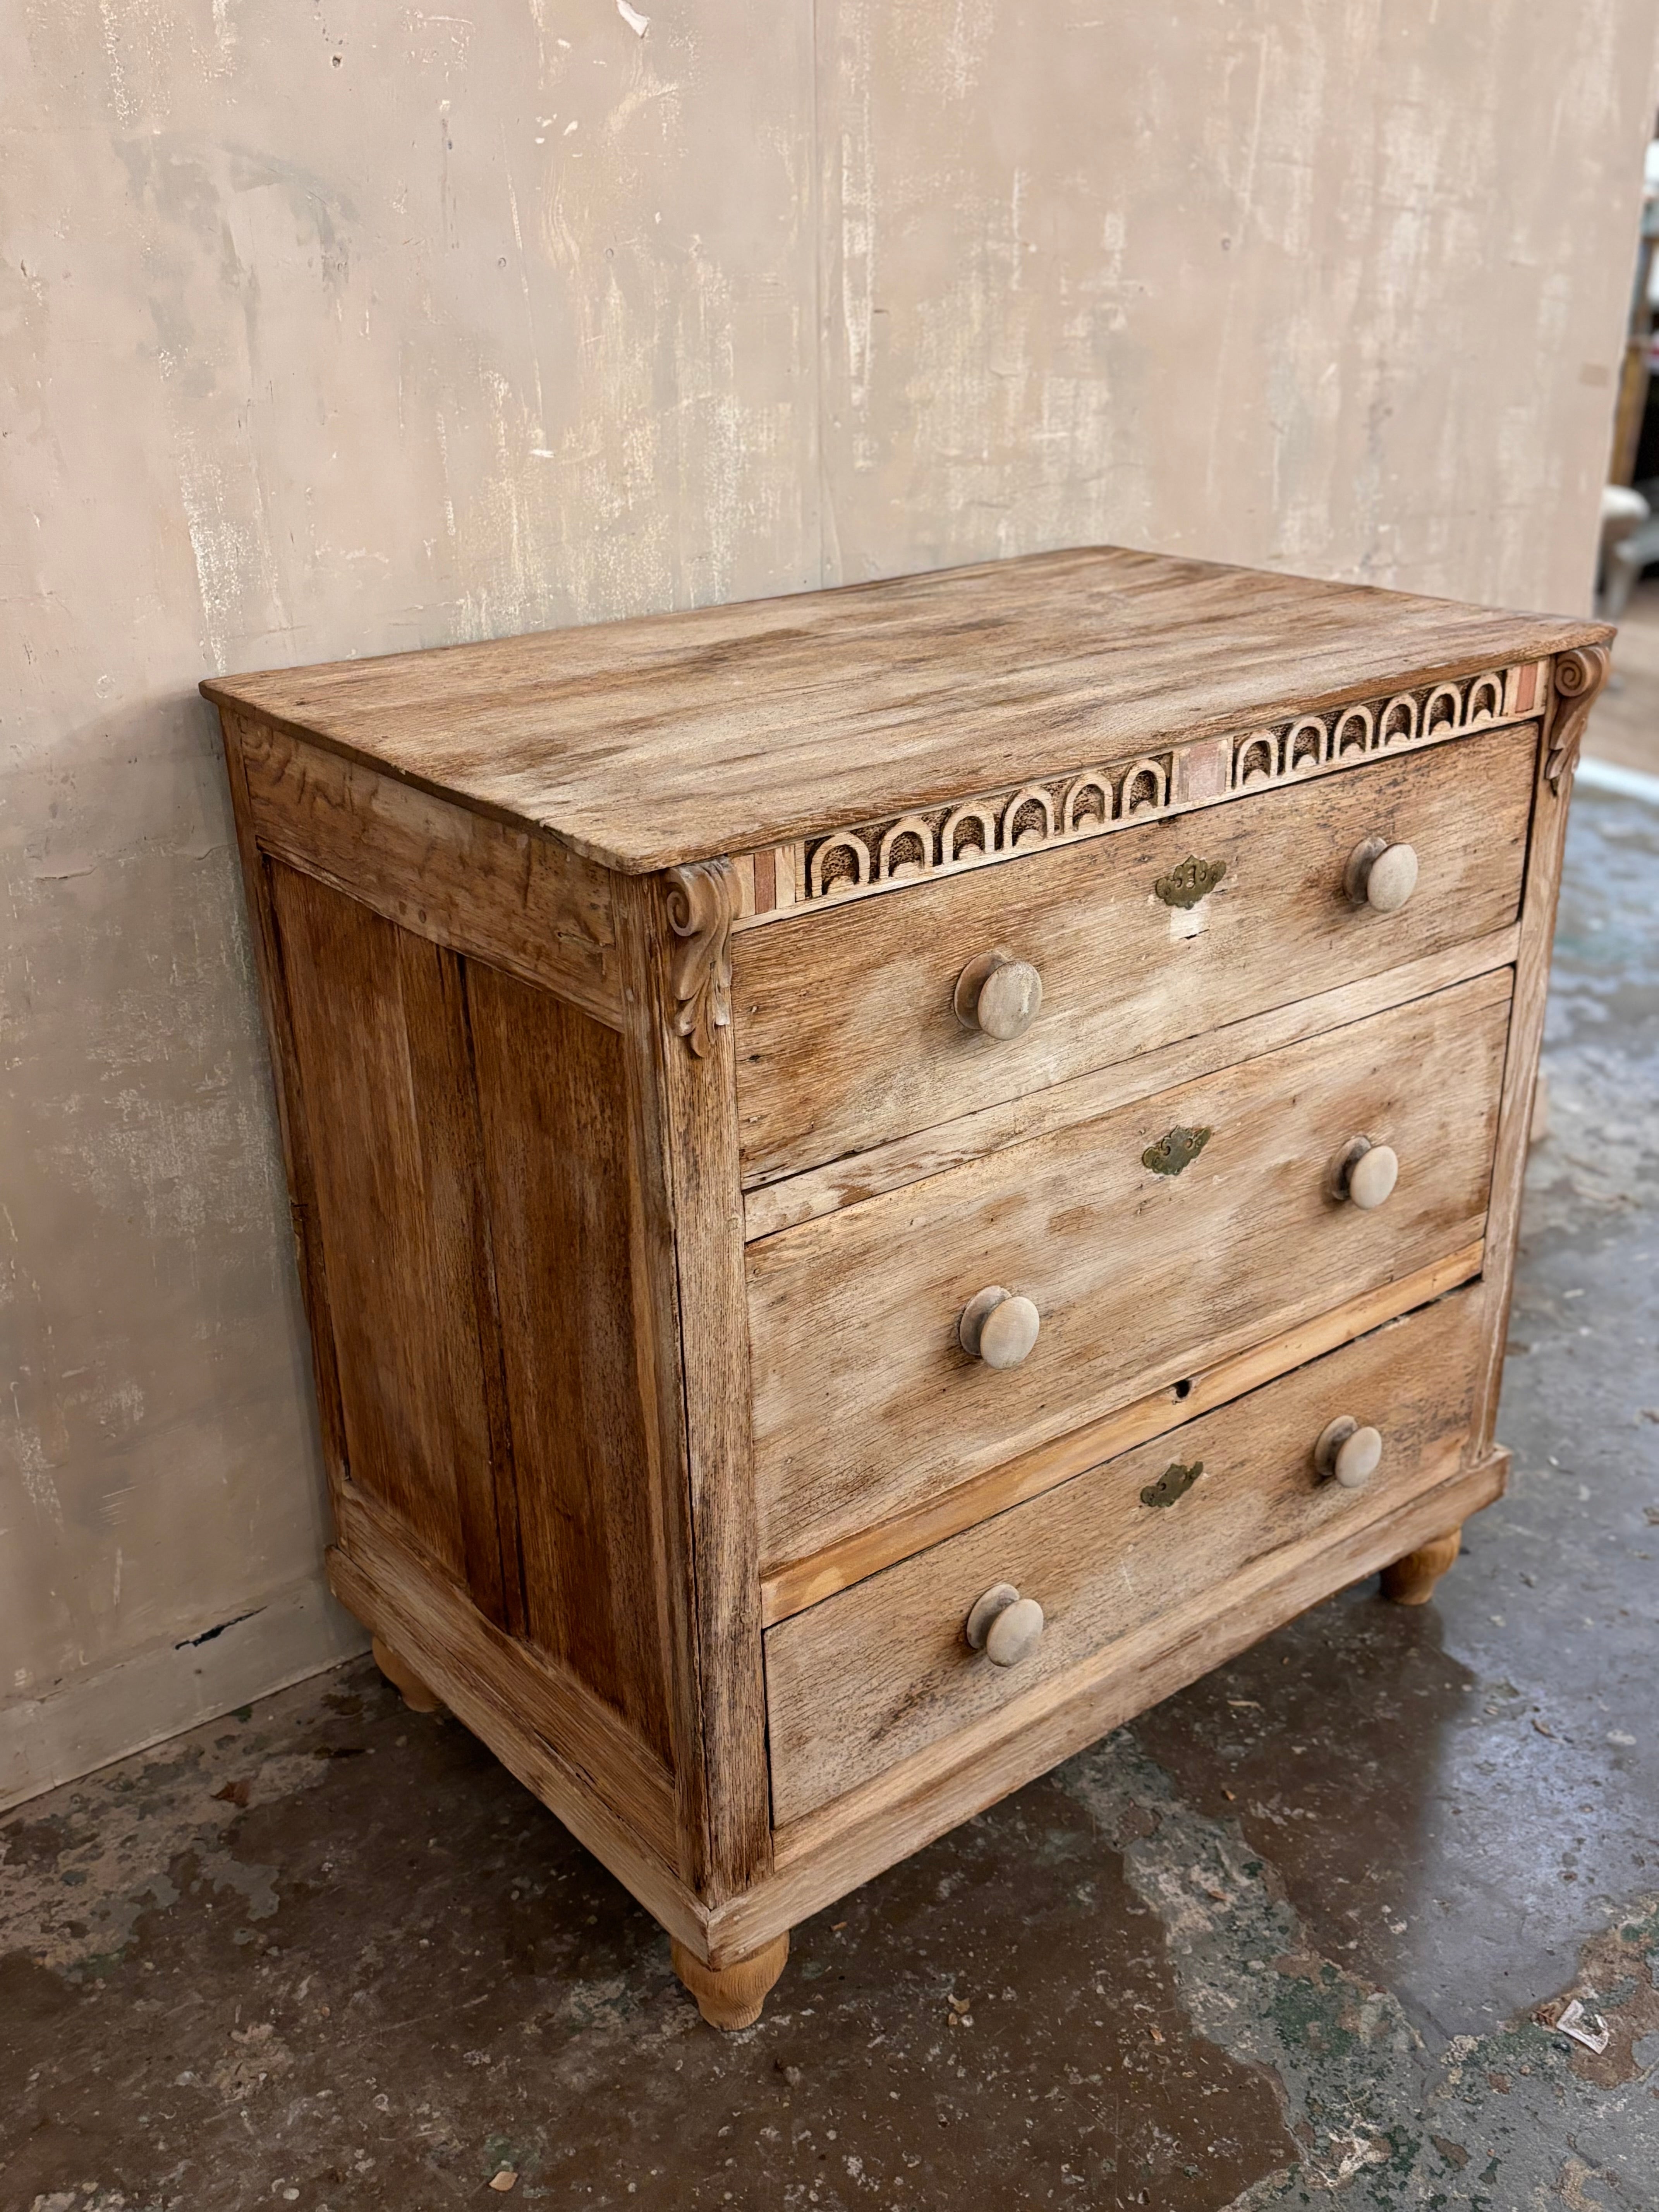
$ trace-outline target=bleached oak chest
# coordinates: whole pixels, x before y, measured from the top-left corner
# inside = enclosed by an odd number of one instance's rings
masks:
[[[216,683],[264,981],[336,1522],[330,1576],[410,1696],[440,1698],[551,1807],[672,1933],[680,1974],[720,2025],[757,2017],[795,1922],[1328,1594],[1380,1567],[1391,1595],[1422,1599],[1505,1474],[1491,1435],[1572,761],[1607,660],[1607,629],[1102,549],[493,644]]]

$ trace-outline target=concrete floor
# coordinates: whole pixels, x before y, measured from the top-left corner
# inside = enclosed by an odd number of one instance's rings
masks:
[[[1390,1609],[1362,1584],[805,1926],[761,2026],[733,2039],[704,2028],[671,1973],[666,1940],[596,1864],[457,1724],[412,1717],[362,1662],[38,1801],[0,1826],[0,2205],[5,2212],[231,2212],[265,2205],[347,2212],[493,2203],[489,2177],[510,2170],[516,2197],[549,2206],[963,2207],[991,2203],[1196,2212],[1273,2206],[1567,2208],[1659,2206],[1659,811],[1582,791],[1576,805],[1548,1044],[1555,1133],[1535,1151],[1501,1431],[1517,1454],[1510,1495],[1469,1528],[1467,1554],[1425,1610]],[[1612,2040],[1599,2057],[1535,2022],[1575,1990],[1604,2014]]]

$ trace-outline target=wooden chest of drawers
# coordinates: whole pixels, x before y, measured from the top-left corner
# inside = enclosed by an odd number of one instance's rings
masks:
[[[791,1924],[1339,1587],[1380,1568],[1390,1595],[1423,1599],[1505,1470],[1492,1431],[1571,764],[1607,658],[1607,629],[1102,549],[544,636],[216,683],[269,1018],[335,1521],[331,1578],[410,1698],[447,1704],[657,1915],[708,2017],[745,2025],[783,1966]]]

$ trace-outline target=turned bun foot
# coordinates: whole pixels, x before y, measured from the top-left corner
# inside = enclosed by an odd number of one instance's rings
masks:
[[[1420,1606],[1430,1599],[1438,1582],[1457,1559],[1461,1547],[1461,1528],[1419,1548],[1382,1571],[1382,1595],[1395,1603]]]
[[[728,2033],[748,2027],[759,2020],[766,1997],[781,1973],[788,1955],[788,1936],[787,1932],[744,1960],[720,1970],[706,1966],[677,1940],[672,1942],[672,1963],[677,1975],[696,2002],[705,2021]]]
[[[422,1714],[441,1711],[442,1703],[434,1692],[380,1637],[372,1638],[372,1656],[383,1675],[398,1689],[410,1710]]]

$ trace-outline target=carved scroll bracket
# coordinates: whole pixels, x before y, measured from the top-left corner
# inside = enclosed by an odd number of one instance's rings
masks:
[[[1553,681],[1559,702],[1544,774],[1553,793],[1559,793],[1563,778],[1573,769],[1591,708],[1606,682],[1610,666],[1610,653],[1607,647],[1594,646],[1571,650],[1559,656],[1554,663]]]
[[[707,1057],[714,1048],[714,1031],[730,1025],[730,935],[737,891],[736,877],[728,860],[723,859],[677,866],[668,872],[668,921],[676,936],[684,941],[675,957],[671,983],[678,1006],[673,1026],[697,1057]]]

